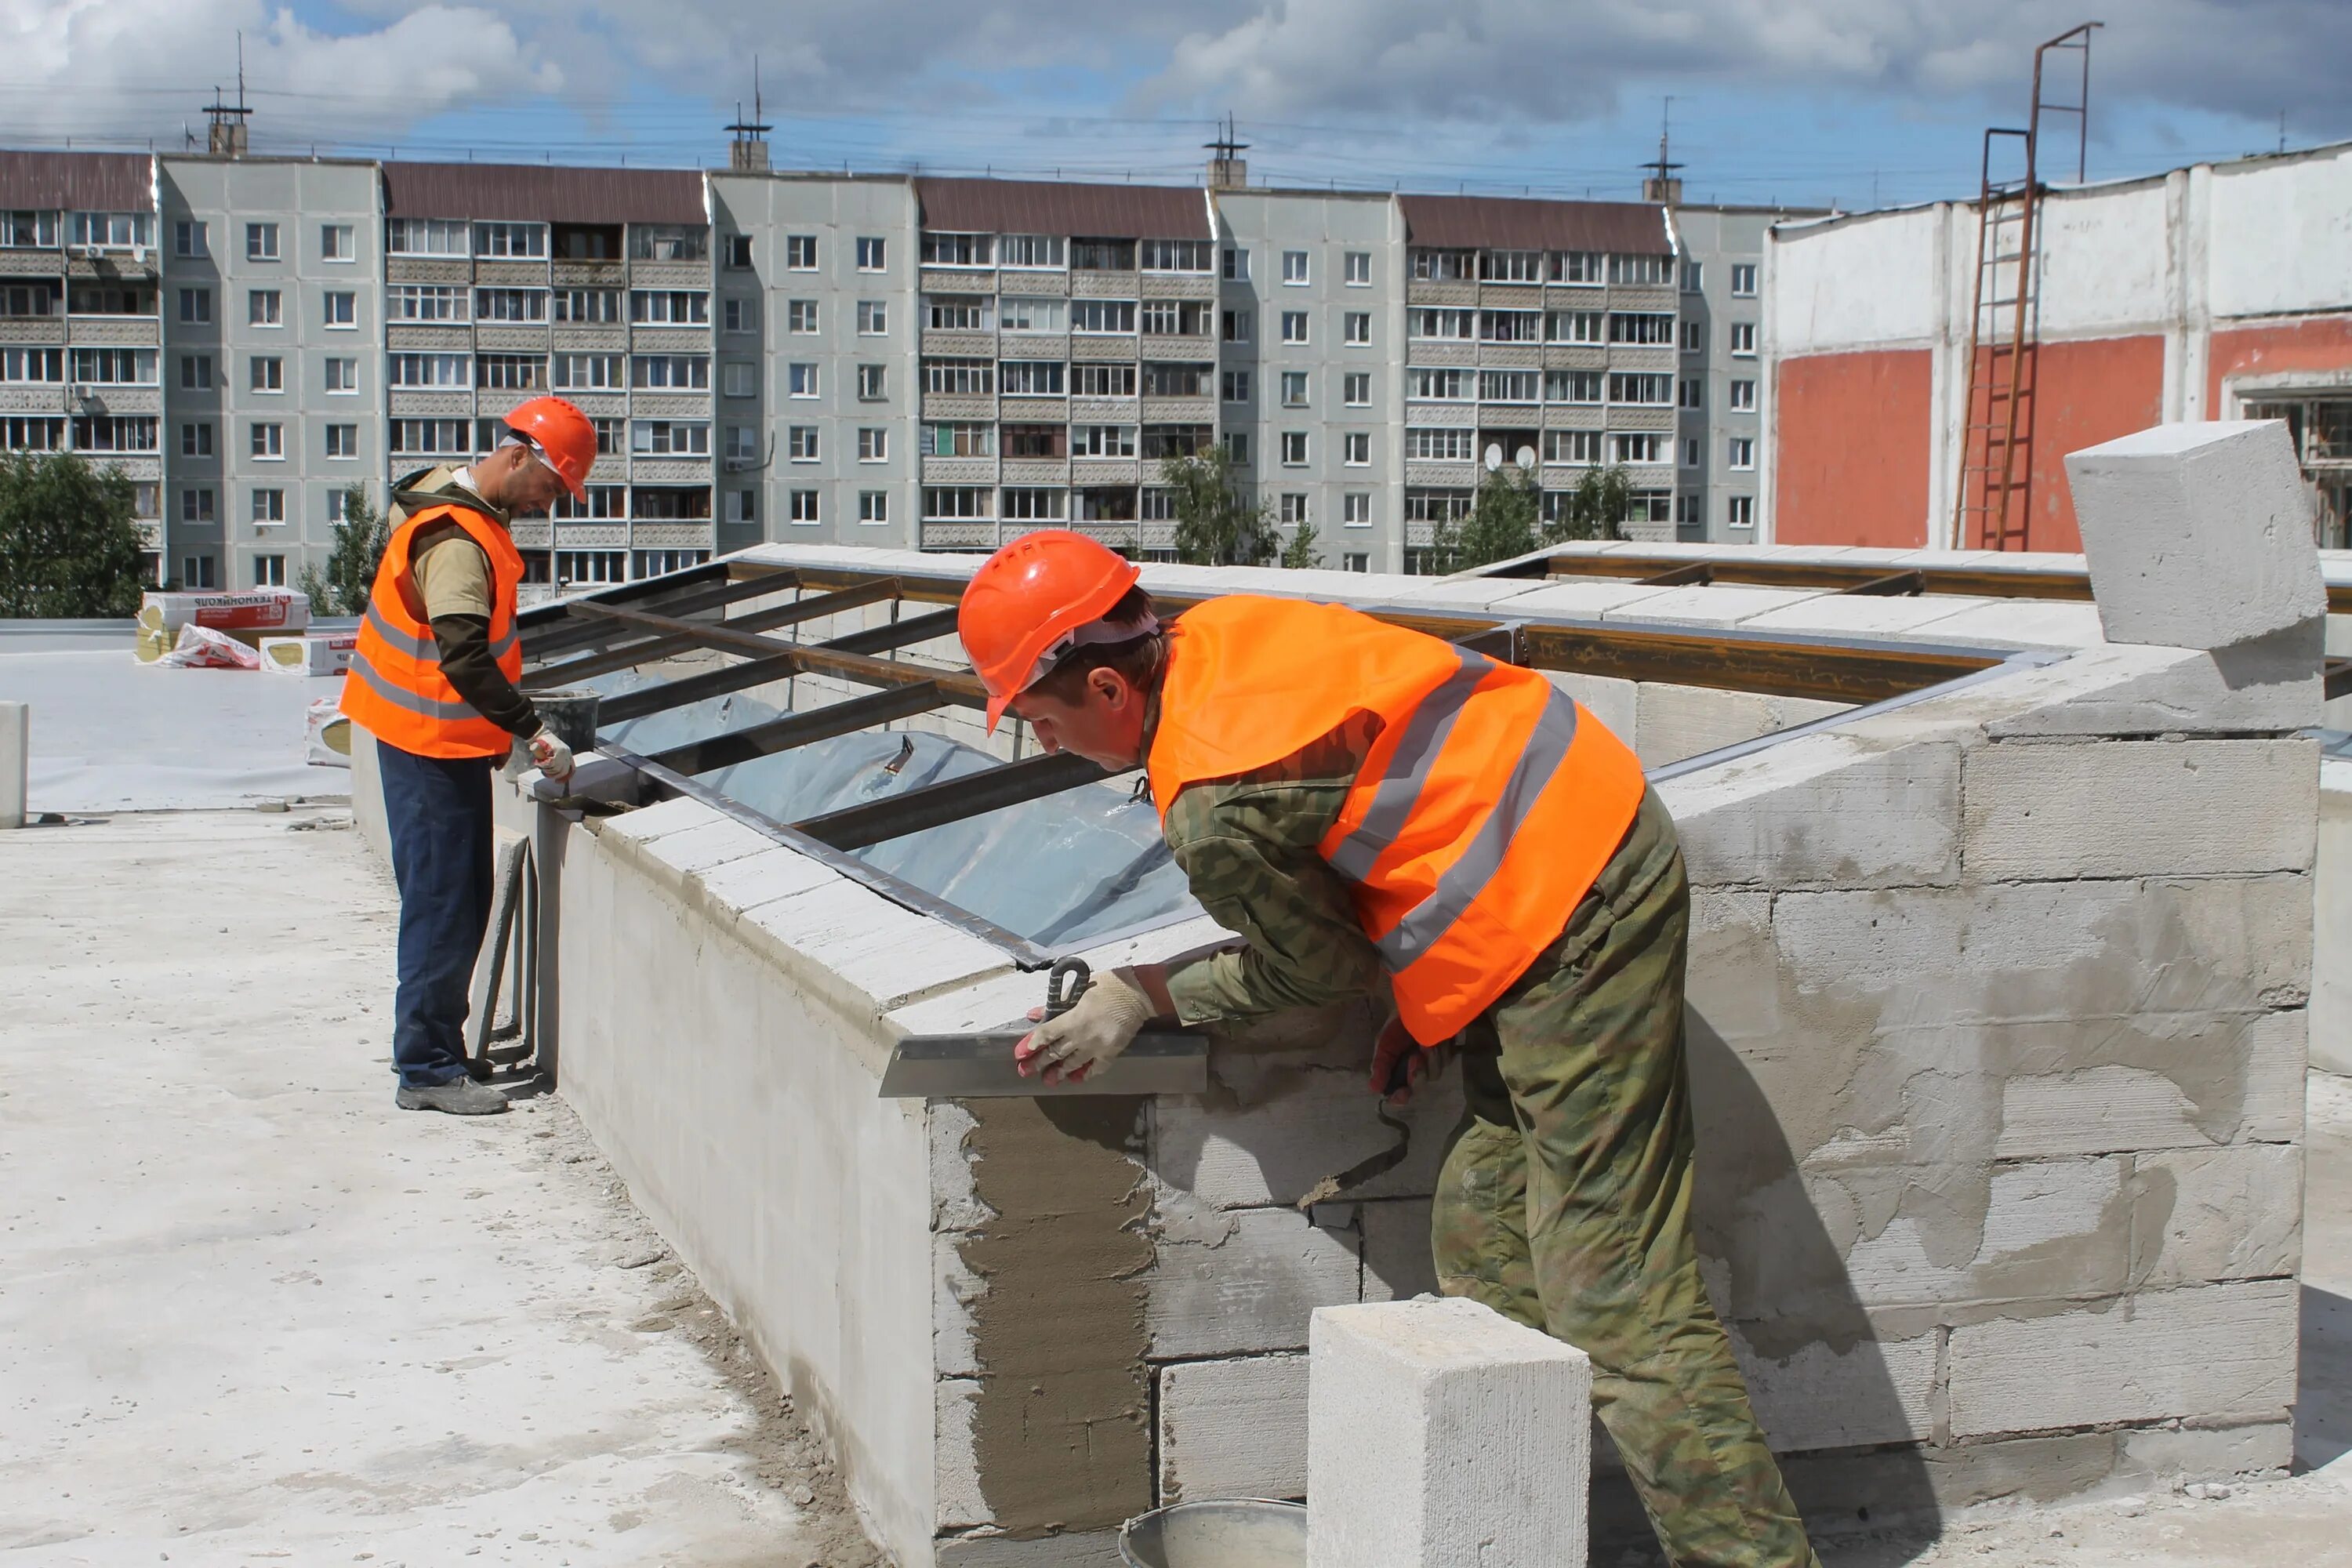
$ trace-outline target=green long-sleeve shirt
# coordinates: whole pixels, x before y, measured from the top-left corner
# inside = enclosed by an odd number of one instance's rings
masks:
[[[1195,784],[1179,791],[1164,817],[1163,836],[1210,916],[1248,941],[1246,948],[1223,951],[1170,973],[1169,988],[1182,1023],[1197,1024],[1242,1019],[1345,1000],[1376,988],[1383,970],[1376,950],[1362,930],[1347,884],[1315,850],[1341,810],[1375,732],[1369,720],[1333,732],[1269,768],[1236,777]]]

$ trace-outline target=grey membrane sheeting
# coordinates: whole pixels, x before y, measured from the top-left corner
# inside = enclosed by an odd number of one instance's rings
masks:
[[[1171,923],[1202,912],[1162,841],[1156,810],[1120,783],[1084,786],[852,851],[858,859],[1041,946],[1077,945],[1136,928]],[[929,731],[895,730],[851,733],[703,773],[700,780],[740,803],[782,822],[795,822],[997,766],[997,758]],[[604,727],[607,737],[640,755],[748,728],[779,716],[781,709],[738,692]],[[623,671],[585,683],[609,697],[656,682],[638,671]]]

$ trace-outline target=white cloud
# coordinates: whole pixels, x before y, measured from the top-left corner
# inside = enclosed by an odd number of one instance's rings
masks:
[[[404,10],[373,30],[345,35],[327,33],[259,0],[0,0],[0,136],[17,142],[66,137],[176,145],[183,124],[203,125],[201,109],[215,85],[235,93],[236,34],[242,30],[247,79],[255,109],[255,146],[388,136],[425,117],[482,101],[554,91],[563,84],[561,70],[527,44],[509,21],[484,7],[434,5]]]

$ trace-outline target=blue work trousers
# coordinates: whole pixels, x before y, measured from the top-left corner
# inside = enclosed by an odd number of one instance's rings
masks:
[[[472,975],[493,905],[493,827],[490,784],[494,758],[446,759],[417,755],[380,742],[376,749],[400,909],[393,1062],[401,1087],[422,1088],[451,1082],[466,1075],[464,1034]]]

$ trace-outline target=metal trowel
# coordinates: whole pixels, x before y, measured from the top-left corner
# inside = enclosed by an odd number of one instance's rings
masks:
[[[884,1098],[949,1099],[1202,1093],[1207,1088],[1207,1041],[1202,1036],[1174,1030],[1145,1030],[1119,1057],[1088,1073],[1083,1081],[1046,1085],[1040,1077],[1023,1077],[1016,1068],[1013,1050],[1034,1025],[1020,1021],[981,1033],[905,1037],[898,1042],[878,1089]],[[1048,971],[1045,1016],[1066,1011],[1092,981],[1084,961],[1065,958]]]

